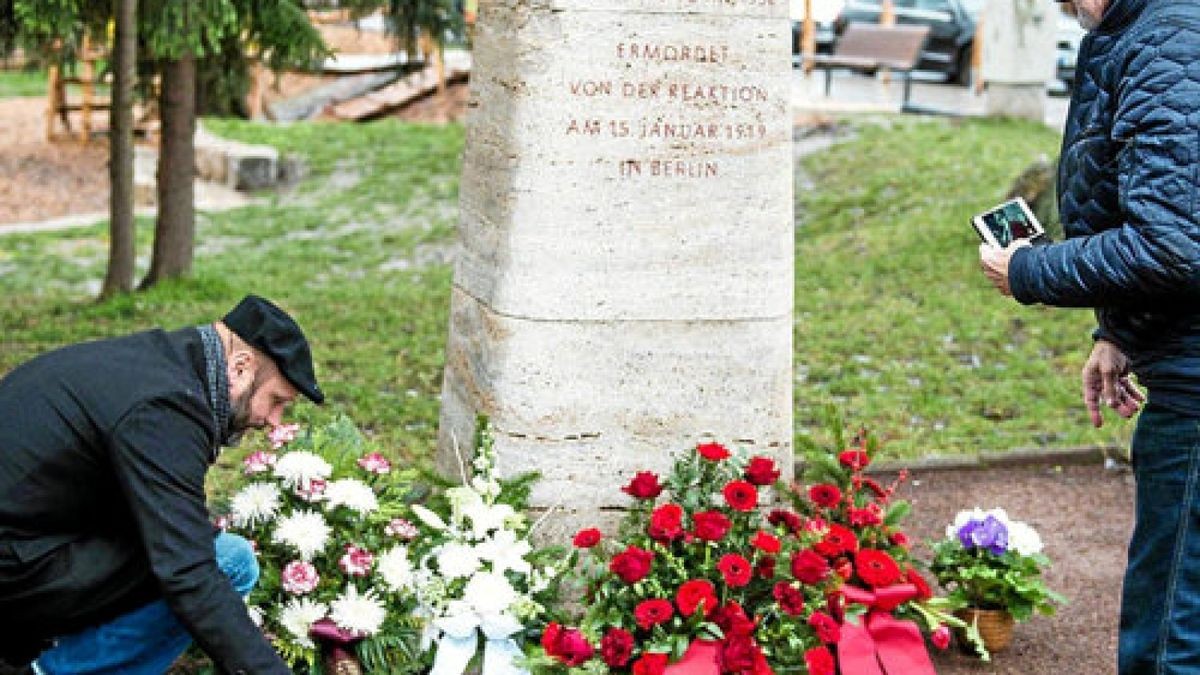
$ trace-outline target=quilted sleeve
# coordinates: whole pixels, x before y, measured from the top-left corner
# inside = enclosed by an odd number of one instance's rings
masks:
[[[1197,196],[1200,191],[1200,27],[1166,24],[1148,32],[1133,44],[1115,95],[1116,105],[1112,135],[1125,144],[1118,157],[1118,191],[1125,221],[1121,226],[1054,244],[1020,250],[1010,263],[1010,286],[1016,299],[1025,304],[1038,303],[1070,307],[1127,307],[1158,303],[1164,300],[1193,301],[1200,295],[1200,226],[1197,221]]]

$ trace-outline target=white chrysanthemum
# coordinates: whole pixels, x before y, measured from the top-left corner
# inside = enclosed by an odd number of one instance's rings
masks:
[[[273,542],[294,548],[303,560],[308,561],[317,553],[324,549],[330,536],[330,527],[319,512],[311,511],[297,511],[279,520],[273,536]]]
[[[370,513],[378,509],[378,502],[375,494],[369,485],[355,479],[342,479],[331,482],[327,485],[323,494],[329,508],[344,506],[353,510],[362,515]]]
[[[236,527],[242,528],[269,521],[274,517],[281,505],[281,494],[279,489],[276,485],[269,483],[255,482],[247,485],[234,495],[231,504],[231,520]]]
[[[1023,556],[1035,555],[1043,551],[1043,543],[1039,535],[1034,528],[1023,522],[1017,521],[1011,521],[1008,525],[1008,547]]]
[[[329,611],[326,605],[307,598],[294,598],[283,606],[279,613],[279,623],[291,635],[294,642],[308,649],[314,649],[315,645],[309,634],[312,624],[326,617]]]
[[[340,597],[331,602],[329,616],[337,626],[360,637],[368,637],[378,632],[385,620],[387,614],[385,606],[373,591],[369,590],[361,595],[355,586],[349,585]]]
[[[484,572],[480,572],[471,577],[464,588],[463,595],[472,605],[477,613],[481,615],[487,615],[498,614],[507,610],[518,598],[518,594],[506,577],[502,574]]]
[[[390,590],[396,592],[412,590],[414,586],[414,569],[408,557],[408,549],[403,546],[396,546],[389,550],[379,557],[376,563],[376,571]]]
[[[518,539],[516,533],[510,530],[505,529],[496,531],[492,536],[474,548],[478,556],[481,560],[492,562],[492,572],[502,573],[509,569],[522,574],[529,574],[531,570],[530,563],[523,558],[533,549],[525,539]]]
[[[332,467],[328,462],[316,454],[304,450],[286,453],[279,457],[274,467],[274,475],[282,480],[285,486],[289,488],[301,487],[306,490],[313,479],[327,480],[332,473]]]
[[[463,508],[462,513],[470,522],[473,536],[477,539],[482,539],[491,532],[502,528],[506,525],[506,521],[515,514],[515,510],[509,504],[487,504],[480,500],[466,503]]]
[[[448,542],[436,551],[438,569],[441,575],[448,580],[463,577],[468,577],[476,572],[480,566],[480,560],[474,548],[468,545],[457,542]]]
[[[247,614],[254,624],[257,627],[261,628],[263,624],[263,613],[262,609],[256,606],[247,606]]]

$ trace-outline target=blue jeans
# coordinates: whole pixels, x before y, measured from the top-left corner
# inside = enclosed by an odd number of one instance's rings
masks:
[[[35,671],[49,675],[93,675],[110,674],[137,675],[161,675],[191,644],[191,635],[169,608],[165,600],[158,600],[108,622],[56,640],[54,646],[40,655],[34,664]],[[255,555],[249,543],[239,536],[221,532],[214,541],[217,564],[239,594],[247,595],[258,579],[259,569]]]
[[[1151,405],[1141,412],[1131,446],[1136,488],[1135,526],[1130,545],[1123,589],[1119,636],[1118,667],[1120,675],[1159,675],[1200,674],[1200,419]]]

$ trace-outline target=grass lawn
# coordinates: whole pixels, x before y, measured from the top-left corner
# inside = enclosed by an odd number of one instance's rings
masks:
[[[970,214],[999,200],[1011,177],[1040,152],[1053,152],[1057,137],[1037,126],[996,121],[946,122],[901,120],[887,128],[864,124],[855,139],[805,162],[805,169],[818,188],[798,194],[796,388],[799,441],[817,434],[821,409],[836,403],[850,423],[870,425],[892,454],[969,453],[984,449],[1113,441],[1127,432],[1128,424],[1091,432],[1076,402],[1076,373],[1089,345],[1089,316],[1080,312],[1023,308],[994,294],[977,269],[975,236],[967,224]],[[302,421],[346,412],[403,458],[428,458],[435,438],[451,271],[445,261],[456,219],[461,128],[413,126],[387,121],[364,125],[304,124],[276,127],[216,120],[205,123],[214,133],[269,144],[305,157],[311,178],[265,205],[199,216],[194,277],[97,306],[92,300],[106,263],[106,228],[0,238],[0,373],[51,347],[83,339],[120,334],[154,325],[173,327],[212,320],[250,291],[274,298],[297,315],[316,345],[317,371],[331,403],[321,409],[301,403],[293,414]],[[151,222],[140,224],[139,252],[148,255]]]
[[[18,70],[0,70],[0,98],[46,96],[48,84],[45,72],[40,70],[30,70],[20,69]]]

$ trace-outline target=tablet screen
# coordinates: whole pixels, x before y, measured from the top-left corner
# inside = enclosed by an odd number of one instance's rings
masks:
[[[1017,239],[1031,239],[1041,234],[1041,230],[1032,219],[1030,215],[1020,203],[1014,200],[986,213],[982,214],[981,219],[1001,247],[1006,247],[1013,241]]]

